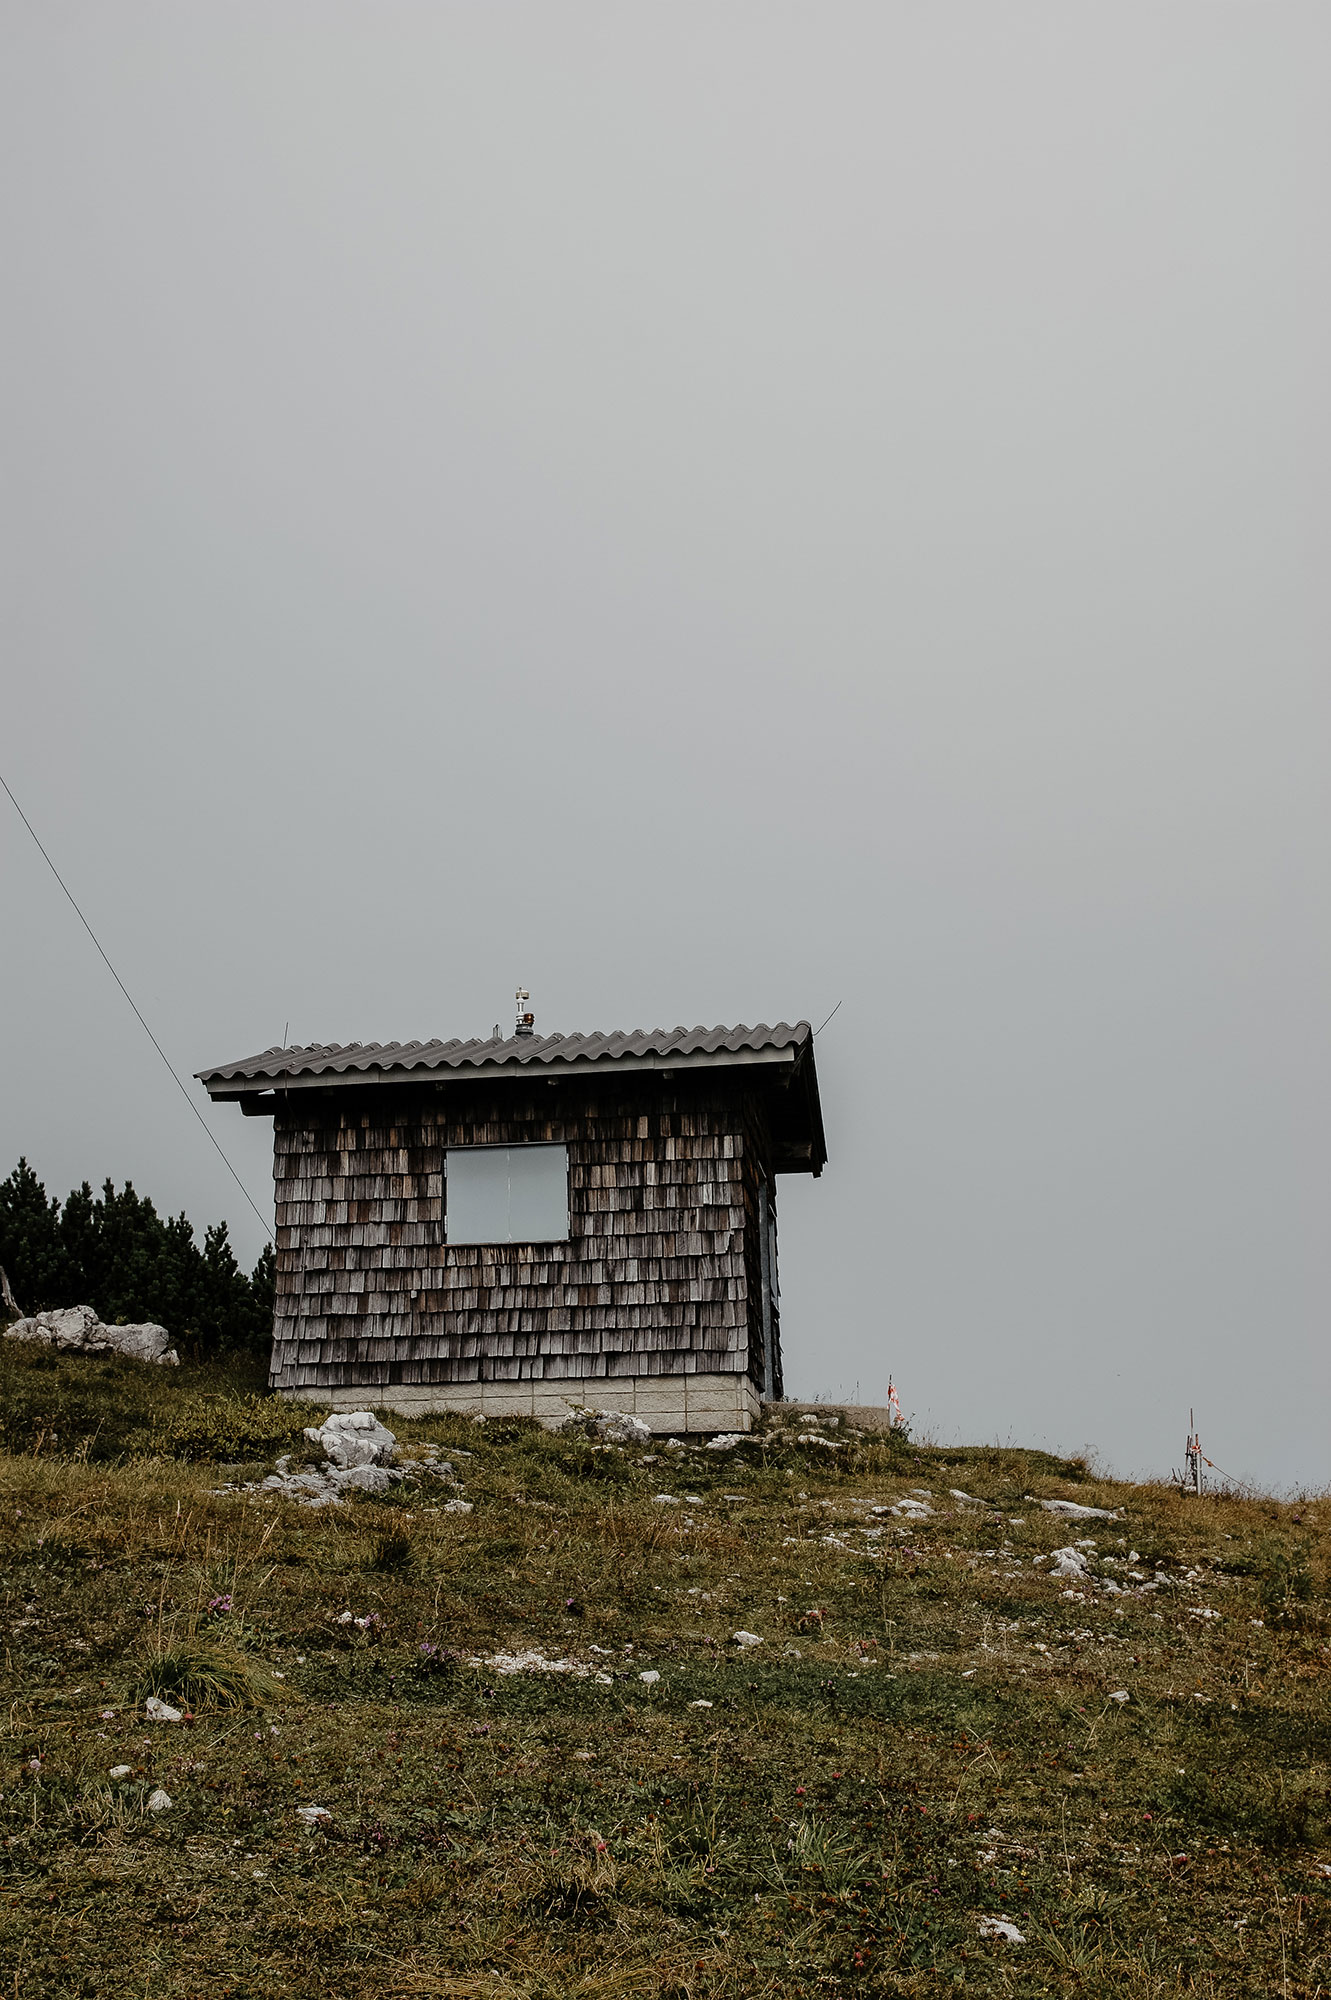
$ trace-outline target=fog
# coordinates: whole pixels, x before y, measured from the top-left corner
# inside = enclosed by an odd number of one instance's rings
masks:
[[[1328,10],[1318,5],[672,5],[95,5],[8,9],[0,77],[5,314],[1,770],[180,1074],[279,1042],[486,1034],[529,986],[539,1031],[832,1018],[816,1043],[831,1163],[780,1189],[787,1392],[881,1402],[890,1370],[916,1427],[939,1438],[1086,1447],[1124,1474],[1177,1466],[1192,1405],[1209,1455],[1231,1475],[1278,1487],[1328,1485],[1328,444]],[[224,1216],[247,1263],[264,1237],[2,794],[0,1176],[25,1153],[54,1193],[110,1174],[203,1224]],[[270,1128],[190,1089],[262,1212],[271,1215]]]

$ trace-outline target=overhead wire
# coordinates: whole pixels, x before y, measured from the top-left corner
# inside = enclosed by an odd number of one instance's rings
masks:
[[[199,1124],[259,1222],[269,1242],[273,1242],[272,1230],[254,1201],[236,1169],[227,1156],[126,986],[4,777],[0,772],[0,783],[94,946]]]
[[[839,1010],[843,1001],[839,999],[831,1012],[818,1029],[813,1031],[813,1038],[816,1039]]]

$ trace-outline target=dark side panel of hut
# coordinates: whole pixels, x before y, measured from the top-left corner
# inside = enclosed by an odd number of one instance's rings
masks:
[[[282,1049],[200,1074],[211,1095],[273,1119],[277,1223],[277,1303],[271,1380],[278,1392],[346,1408],[370,1403],[414,1415],[444,1408],[560,1421],[573,1405],[626,1410],[661,1432],[747,1430],[763,1401],[782,1395],[775,1180],[782,1171],[820,1172],[826,1158],[810,1030],[797,1026],[539,1037],[528,1031],[500,1040]]]

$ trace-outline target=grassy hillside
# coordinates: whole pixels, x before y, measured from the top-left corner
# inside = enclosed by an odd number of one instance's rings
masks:
[[[405,1454],[430,1439],[450,1457],[472,1511],[439,1479],[317,1513],[257,1494],[220,1495],[215,1453],[259,1476],[301,1420],[226,1377],[0,1351],[8,1455],[0,1458],[6,1718],[0,1778],[0,1961],[16,1995],[443,1996],[1080,1995],[1315,1995],[1331,1991],[1325,1510],[1114,1485],[1035,1452],[919,1450],[781,1423],[734,1451],[608,1449],[515,1425],[393,1422]],[[1122,1520],[1066,1521],[1039,1506],[1050,1496],[1122,1510]],[[142,1698],[153,1689],[194,1714],[178,1724],[145,1723]],[[1053,1552],[1081,1543],[1086,1575],[1051,1575]],[[932,1515],[875,1513],[922,1487]],[[987,1918],[1005,1918],[1025,1941],[982,1936]]]

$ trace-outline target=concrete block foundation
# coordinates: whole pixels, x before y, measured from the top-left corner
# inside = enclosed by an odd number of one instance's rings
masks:
[[[640,1417],[657,1434],[749,1432],[762,1410],[758,1393],[747,1375],[709,1374],[463,1383],[346,1386],[280,1392],[288,1399],[332,1410],[385,1409],[410,1419],[448,1412],[487,1417],[530,1416],[553,1429],[578,1408],[621,1411]]]

